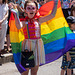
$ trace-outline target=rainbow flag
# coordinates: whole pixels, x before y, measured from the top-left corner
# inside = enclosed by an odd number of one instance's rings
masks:
[[[45,56],[46,62],[45,64],[49,63],[59,58],[60,57],[70,49],[74,46],[75,46],[75,34],[73,33],[72,32],[69,27],[66,21],[62,12],[62,10],[61,5],[59,0],[58,4],[57,13],[56,11],[56,16],[52,19],[47,22],[42,23],[41,26],[41,37],[44,43],[45,52]],[[27,70],[21,65],[21,56],[22,42],[25,38],[24,37],[22,29],[18,30],[15,25],[15,20],[12,12],[11,14],[10,21],[9,25],[10,23],[10,38],[12,49],[14,60],[17,67],[20,73],[24,72],[25,71]],[[39,10],[40,15],[43,16],[47,15],[51,13],[51,9],[52,11],[54,4],[53,6],[53,1],[51,1],[47,3],[42,6]]]

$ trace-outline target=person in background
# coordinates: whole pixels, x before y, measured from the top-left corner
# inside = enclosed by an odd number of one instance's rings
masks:
[[[25,18],[26,14],[24,10],[24,6],[25,0],[24,1],[22,0],[21,1],[17,2],[19,1],[16,2],[15,0],[15,4],[18,10],[19,14],[19,18]]]
[[[74,16],[75,18],[75,6],[71,7],[71,16]],[[73,74],[73,69],[71,70],[72,72],[71,73]]]
[[[74,16],[75,18],[75,7],[74,5],[71,9],[71,13],[70,16]]]
[[[7,0],[0,0],[0,57],[2,57],[2,53],[6,52],[4,50],[4,43],[7,29],[8,23],[7,19],[8,17],[8,7]]]
[[[72,0],[71,3],[71,9],[74,5],[75,7],[75,0]]]
[[[62,9],[65,19],[70,15],[71,7],[71,1],[70,0],[66,0],[65,2],[65,0],[61,0],[61,3]]]
[[[74,16],[75,18],[75,7],[74,5],[71,9],[71,11],[70,16]],[[73,74],[73,68],[71,71],[71,74]],[[64,54],[63,58],[65,59],[66,57]],[[66,71],[66,75],[67,75],[67,69]],[[65,70],[61,70],[63,71]],[[61,72],[63,73],[65,72]],[[66,63],[66,62],[65,61],[65,63]]]
[[[41,0],[39,1],[40,7],[46,3],[46,0]]]
[[[65,71],[67,70],[67,75],[72,75],[71,72],[75,67],[75,47],[73,47],[73,48],[69,50],[66,54],[63,55],[63,59],[61,69],[62,67],[61,74],[61,75],[65,75]],[[75,33],[75,17],[73,16],[68,16],[70,17],[66,17],[68,18],[66,19],[70,28],[73,33]]]
[[[8,20],[8,25],[6,37],[7,43],[7,51],[6,49],[7,53],[12,52],[10,46],[10,37],[9,32],[10,28],[9,25],[9,21],[11,13],[11,11],[9,10],[13,9],[13,5],[14,3],[10,1],[8,5],[9,9],[8,13],[9,11]]]
[[[75,6],[73,6],[72,8],[71,6],[71,11],[70,16],[74,16],[75,18]],[[73,74],[73,68],[71,71],[71,74]],[[67,75],[67,69],[66,71],[66,75]],[[64,58],[66,57],[65,55]],[[61,70],[63,71],[65,70]],[[63,73],[65,72],[61,72]],[[65,61],[65,63],[66,63],[66,62]]]
[[[53,1],[51,0],[46,0],[46,3],[50,1]]]

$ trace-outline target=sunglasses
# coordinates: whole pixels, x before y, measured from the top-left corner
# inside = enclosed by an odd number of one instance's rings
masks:
[[[32,7],[28,6],[27,5],[26,10],[31,10],[35,11],[36,9],[36,7]]]

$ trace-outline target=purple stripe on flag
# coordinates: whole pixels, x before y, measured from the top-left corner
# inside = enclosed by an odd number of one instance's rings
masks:
[[[58,51],[47,54],[46,53],[45,59],[46,57],[46,64],[58,59],[60,57],[69,50],[73,47],[75,46],[75,40],[68,40],[68,41],[64,49],[58,50]],[[58,47],[59,47],[59,46],[58,45]]]
[[[75,46],[75,40],[68,40],[68,41],[64,49],[58,50],[58,51],[47,54],[46,53],[45,59],[46,57],[46,63],[45,64],[52,62],[53,61],[59,58],[60,57],[69,50],[73,47]],[[20,64],[16,64],[17,67],[20,73],[22,73],[27,70]],[[40,64],[40,66],[44,65],[44,64]],[[59,46],[58,45],[58,47],[59,47]]]
[[[27,70],[20,64],[16,64],[17,67],[19,72],[22,73]]]

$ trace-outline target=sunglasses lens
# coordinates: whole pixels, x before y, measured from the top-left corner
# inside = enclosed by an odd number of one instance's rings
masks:
[[[25,9],[30,10],[35,10],[37,8],[35,7],[28,7]]]
[[[32,7],[33,10],[35,10],[35,7]]]

